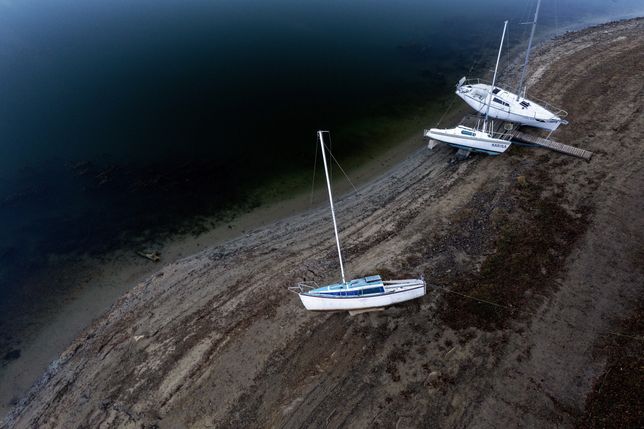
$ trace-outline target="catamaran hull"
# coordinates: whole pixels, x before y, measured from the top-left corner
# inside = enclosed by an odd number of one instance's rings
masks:
[[[431,139],[445,143],[460,149],[481,152],[491,155],[498,155],[506,151],[509,147],[511,143],[504,140],[492,138],[488,139],[484,139],[480,137],[472,138],[448,132],[453,130],[430,129],[425,135]]]
[[[316,311],[343,311],[358,310],[384,307],[418,298],[423,297],[426,293],[426,283],[418,281],[416,285],[403,287],[387,286],[387,282],[385,282],[385,293],[372,296],[348,296],[328,297],[303,293],[298,294],[303,304],[307,310]]]

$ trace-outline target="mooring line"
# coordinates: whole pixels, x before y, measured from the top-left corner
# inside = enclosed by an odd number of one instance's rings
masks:
[[[452,290],[438,285],[428,284],[432,288],[455,294],[464,297],[471,299],[490,305],[510,310],[514,313],[518,310],[518,308],[505,305],[495,302],[479,298],[463,293]],[[644,341],[644,337],[640,337],[611,331],[606,331],[606,333],[597,333],[598,335],[607,336],[616,336],[623,337],[639,341]],[[562,323],[567,324],[570,328],[579,332],[587,333],[590,331],[575,326],[553,314],[552,318]],[[542,320],[547,322],[544,316],[535,312],[527,311],[525,313],[541,319]]]

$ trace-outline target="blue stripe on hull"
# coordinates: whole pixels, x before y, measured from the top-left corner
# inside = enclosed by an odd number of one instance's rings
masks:
[[[372,297],[392,295],[412,291],[420,288],[424,288],[426,286],[419,286],[417,287],[400,291],[384,292],[380,294],[365,295],[359,296],[331,296],[319,294],[314,294],[304,293],[301,295],[305,295],[308,297],[326,299],[353,299],[368,298]]]

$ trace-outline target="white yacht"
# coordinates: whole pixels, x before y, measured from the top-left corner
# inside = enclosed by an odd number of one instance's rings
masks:
[[[487,109],[490,117],[501,120],[553,131],[561,124],[568,124],[564,118],[568,115],[564,110],[551,106],[547,103],[539,100],[526,98],[526,88],[523,87],[528,61],[538,17],[541,0],[538,0],[532,25],[531,33],[518,87],[515,93],[495,85],[495,83],[490,84],[479,79],[468,79],[464,77],[459,81],[456,87],[456,94],[465,101],[468,105],[481,114]]]
[[[567,114],[565,111],[548,106],[551,110],[533,101],[517,95],[504,89],[486,83],[478,79],[467,81],[464,76],[457,86],[456,94],[460,97],[471,107],[479,113],[484,113],[489,105],[489,116],[496,119],[553,131],[557,129],[559,125],[568,123],[564,119]]]

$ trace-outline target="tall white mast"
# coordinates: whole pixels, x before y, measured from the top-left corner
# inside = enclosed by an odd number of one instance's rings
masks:
[[[526,72],[533,39],[537,22],[540,6],[541,0],[538,0],[532,25],[531,34],[529,40],[527,49],[524,63],[522,69],[520,80],[517,89],[517,101],[519,100]]]
[[[483,126],[483,130],[486,131],[489,112],[490,106],[492,101],[493,95],[491,91],[494,89],[501,54],[508,21],[506,20],[504,24],[503,32],[498,54],[495,68],[493,78],[491,89],[488,92],[489,99],[488,101],[486,113]]]
[[[346,284],[344,269],[338,232],[333,202],[332,192],[328,170],[326,157],[325,153],[326,151],[323,139],[323,133],[329,131],[318,131],[317,133],[321,148],[322,152],[324,166],[327,184],[330,205],[333,222],[334,229],[337,248],[340,265],[342,280],[343,284]]]

